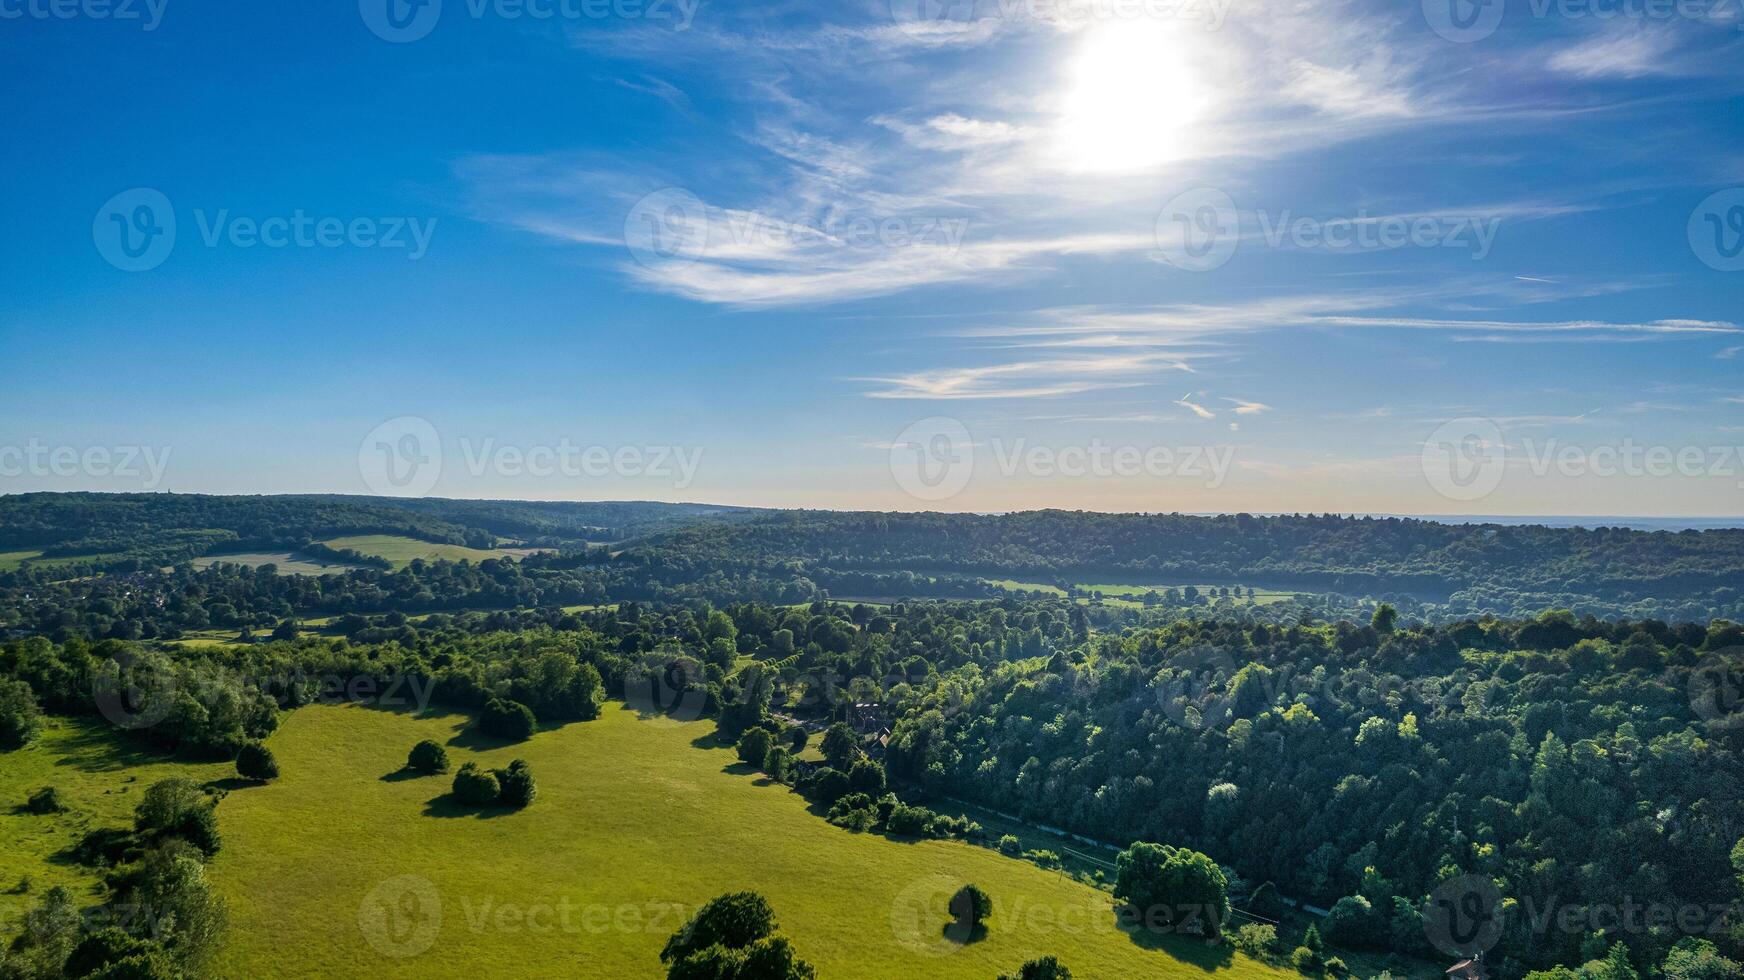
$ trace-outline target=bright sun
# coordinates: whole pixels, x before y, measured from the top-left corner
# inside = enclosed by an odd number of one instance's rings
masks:
[[[1190,155],[1193,141],[1193,124],[1204,114],[1210,94],[1188,61],[1189,46],[1175,25],[1153,21],[1123,21],[1096,26],[1082,37],[1069,71],[1058,136],[1062,155],[1070,169],[1103,172],[1138,171]]]

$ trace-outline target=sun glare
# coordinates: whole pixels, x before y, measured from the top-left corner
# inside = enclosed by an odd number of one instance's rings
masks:
[[[1060,153],[1070,169],[1103,172],[1120,172],[1141,170],[1190,155],[1194,139],[1193,124],[1203,116],[1210,94],[1190,63],[1187,43],[1175,24],[1124,21],[1097,26],[1082,37],[1070,68],[1058,132]]]

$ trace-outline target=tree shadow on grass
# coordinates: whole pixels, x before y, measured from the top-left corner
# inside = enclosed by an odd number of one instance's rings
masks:
[[[476,725],[470,725],[457,732],[447,740],[447,745],[479,752],[520,744],[517,740],[499,738],[484,732]]]
[[[208,781],[203,785],[207,788],[227,792],[238,790],[255,788],[267,785],[266,782],[249,779],[238,776],[231,776]]]
[[[490,819],[509,815],[516,812],[510,808],[491,805],[475,806],[462,803],[451,793],[445,793],[426,802],[424,809],[424,816],[443,818],[463,818]]]
[[[984,940],[989,932],[985,923],[977,922],[970,924],[953,921],[945,924],[941,930],[941,935],[949,941],[958,945],[969,945]]]
[[[717,731],[710,731],[691,740],[692,747],[700,749],[733,748],[737,744],[721,737]]]
[[[1159,951],[1209,972],[1234,966],[1234,950],[1228,945],[1213,942],[1203,937],[1162,929],[1152,929],[1125,920],[1117,915],[1116,927],[1135,945],[1148,950]]]
[[[425,778],[437,775],[441,773],[427,773],[419,770],[403,767],[402,768],[385,774],[379,777],[380,781],[393,783]]]
[[[114,772],[151,764],[176,761],[174,753],[155,749],[134,738],[126,737],[124,733],[97,722],[80,726],[61,740],[58,746],[61,757],[55,761],[55,765],[75,768],[86,773]]]

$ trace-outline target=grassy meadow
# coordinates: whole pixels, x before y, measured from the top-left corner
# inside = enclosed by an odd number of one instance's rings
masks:
[[[1222,976],[1247,980],[1291,976],[1197,940],[1130,936],[1115,927],[1106,893],[979,846],[943,841],[904,842],[840,830],[810,812],[801,796],[741,769],[730,750],[712,747],[712,724],[642,718],[612,703],[601,720],[540,733],[527,743],[507,747],[476,740],[460,715],[420,716],[354,706],[314,706],[291,713],[271,741],[285,775],[271,785],[232,792],[219,809],[226,846],[210,869],[231,910],[231,937],[217,967],[226,976],[270,975],[292,968],[300,976],[514,977],[537,976],[659,976],[658,949],[693,908],[721,892],[750,888],[769,897],[785,932],[826,980],[918,976],[985,980],[1036,955],[1057,954],[1082,978]],[[450,802],[448,777],[408,777],[398,772],[411,745],[425,736],[447,743],[454,767],[469,759],[497,766],[525,757],[538,777],[539,798],[523,813],[471,812]],[[997,904],[986,937],[963,946],[943,936],[948,894],[969,880],[988,890]]]
[[[536,552],[540,549],[516,548],[479,549],[459,545],[441,544],[395,535],[375,534],[333,538],[321,543],[337,549],[346,549],[387,560],[398,570],[418,559],[480,562],[488,559],[519,558]]]
[[[1183,589],[1182,585],[1155,585],[1112,583],[1078,583],[1075,588],[1095,593],[1105,604],[1139,608],[1143,607],[1142,598],[1148,591],[1155,591],[1160,595],[1170,588]],[[986,583],[1009,591],[1026,592],[1058,598],[1066,596],[1064,590],[1051,584],[989,579]],[[1295,598],[1300,593],[1256,588],[1252,599],[1247,598],[1244,586],[1242,597],[1231,599],[1235,605],[1267,605]],[[1219,586],[1199,584],[1197,588],[1206,595]]]
[[[43,892],[56,885],[66,886],[79,901],[92,905],[101,898],[98,874],[57,856],[91,830],[109,827],[132,827],[134,807],[147,785],[177,774],[203,782],[235,775],[230,764],[185,764],[137,748],[117,738],[115,729],[100,719],[46,717],[40,735],[24,748],[0,753],[0,937],[7,937],[22,913]],[[59,790],[69,810],[65,814],[31,815],[23,805],[30,793],[51,784]],[[28,889],[18,886],[28,878]]]
[[[279,574],[318,575],[342,572],[362,567],[358,565],[300,553],[282,551],[278,552],[256,552],[210,555],[193,559],[191,563],[195,569],[204,569],[220,563],[240,565],[256,569],[269,564],[275,565]]]

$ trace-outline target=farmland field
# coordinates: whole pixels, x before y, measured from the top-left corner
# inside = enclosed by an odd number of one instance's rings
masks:
[[[1077,583],[1074,588],[1094,593],[1110,604],[1141,606],[1143,595],[1154,590],[1160,595],[1170,588],[1183,589],[1189,586],[1177,584],[1161,584]],[[1065,592],[1057,586],[1043,583],[1033,583],[1014,580],[990,580],[986,584],[1017,592],[1026,592],[1055,597],[1064,597]],[[1256,588],[1250,601],[1243,586],[1243,594],[1235,600],[1235,604],[1267,605],[1295,598],[1299,593]],[[1195,586],[1201,593],[1215,599],[1210,591],[1221,587],[1201,584]]]
[[[528,743],[501,747],[477,743],[459,715],[418,716],[360,707],[316,706],[293,712],[270,741],[285,774],[272,785],[232,792],[219,809],[226,846],[210,869],[231,910],[232,931],[217,972],[227,976],[266,975],[288,961],[317,978],[357,975],[439,977],[656,976],[661,944],[695,906],[722,892],[750,888],[769,897],[785,932],[823,977],[991,977],[1036,955],[1057,954],[1084,978],[1225,976],[1258,980],[1286,974],[1193,939],[1135,939],[1116,928],[1106,892],[975,845],[942,841],[905,842],[842,830],[816,817],[797,793],[741,771],[730,751],[706,746],[712,725],[645,718],[613,703],[598,721],[541,732]],[[526,812],[473,814],[450,803],[448,777],[405,778],[397,774],[412,743],[427,736],[448,743],[453,765],[528,759],[539,781],[539,798]],[[942,936],[947,896],[967,880],[991,893],[996,907],[985,939],[961,946]]]
[[[350,536],[330,539],[322,543],[334,548],[349,550],[385,559],[396,568],[402,568],[417,559],[479,562],[484,560],[508,558],[517,559],[536,553],[541,549],[517,548],[478,549],[460,545],[440,544],[402,536],[377,534]]]
[[[318,575],[341,572],[362,567],[355,564],[291,552],[249,552],[231,554],[209,555],[194,559],[191,564],[199,570],[221,563],[232,564],[255,568],[270,564],[275,565],[280,574]]]
[[[28,560],[39,557],[42,552],[35,550],[20,550],[18,551],[0,552],[0,572],[11,571],[18,569]]]

